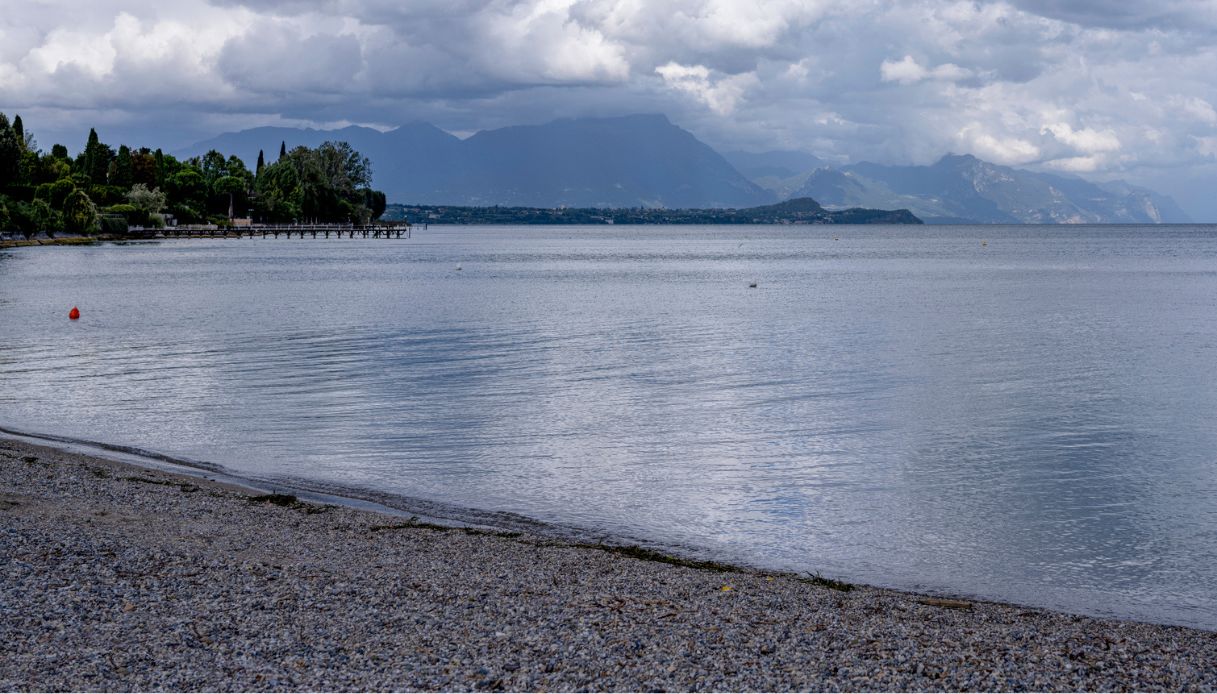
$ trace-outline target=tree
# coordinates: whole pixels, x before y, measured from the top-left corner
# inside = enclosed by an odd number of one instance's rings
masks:
[[[60,227],[61,219],[43,200],[36,200],[31,203],[15,202],[10,208],[11,224],[17,228],[28,240],[41,231],[53,232]]]
[[[51,155],[52,157],[66,161],[69,159],[69,154],[66,146],[59,144],[54,144],[51,149]]]
[[[256,180],[258,214],[267,221],[367,222],[382,215],[385,207],[384,194],[370,190],[371,163],[345,142],[327,142],[315,149],[299,146],[283,154],[279,161],[265,166]]]
[[[132,152],[133,184],[142,184],[146,186],[157,187],[157,166],[155,157],[148,148],[141,148],[138,152]]]
[[[134,182],[134,165],[131,151],[128,146],[123,145],[119,148],[117,156],[111,165],[110,175],[108,176],[110,185],[126,189],[131,187]]]
[[[41,184],[36,188],[35,199],[44,201],[53,209],[63,210],[67,197],[78,189],[75,183],[71,178],[63,178],[53,183]]]
[[[298,221],[302,214],[303,191],[296,169],[284,158],[273,164],[267,165],[257,181],[257,199],[259,216],[265,221],[275,223],[284,223]]]
[[[16,114],[13,119],[12,126],[13,131],[18,141],[18,143],[22,151],[28,151],[29,147],[27,147],[27,135],[25,132],[22,120],[19,114]]]
[[[379,219],[384,213],[387,207],[387,201],[385,192],[368,189],[363,190],[364,198],[364,205],[368,211],[369,218],[367,222],[373,221]]]
[[[166,207],[167,197],[159,188],[148,189],[147,185],[136,183],[127,195],[127,199],[131,205],[149,215],[158,214]]]
[[[159,148],[155,150],[154,156],[156,171],[155,181],[157,186],[161,187],[165,185],[167,174],[165,157],[161,149]]]
[[[91,128],[85,149],[78,158],[78,162],[81,164],[80,169],[94,184],[106,184],[110,162],[116,157],[113,149],[101,143],[95,130]]]
[[[281,141],[281,146],[278,161],[283,161],[287,155],[287,151],[285,141]]]
[[[261,175],[263,168],[265,167],[264,154],[262,150],[259,150],[256,166],[255,175]]]
[[[315,151],[320,165],[329,185],[344,195],[349,195],[359,188],[366,188],[370,186],[371,178],[371,164],[369,159],[361,155],[346,142],[330,142],[326,141]]]
[[[11,229],[11,221],[5,199],[0,196],[0,231],[6,231]]]
[[[22,152],[17,137],[6,116],[0,112],[0,190],[17,182],[20,171]]]
[[[98,222],[98,214],[95,206],[88,196],[82,191],[76,190],[65,199],[63,211],[64,223],[67,231],[80,234],[91,234],[96,231]]]
[[[208,187],[202,175],[195,169],[189,166],[185,166],[170,176],[166,182],[166,190],[171,211],[177,216],[187,222],[202,220],[206,215],[206,204],[208,192]]]

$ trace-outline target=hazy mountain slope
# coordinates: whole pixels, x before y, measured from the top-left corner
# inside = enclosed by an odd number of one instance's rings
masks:
[[[477,164],[466,171],[460,202],[474,204],[492,203],[531,206],[557,205],[603,207],[742,207],[772,202],[774,198],[735,170],[717,152],[659,114],[614,118],[561,120],[538,126],[522,126],[479,132],[464,143],[468,160]]]
[[[1033,172],[988,163],[969,155],[948,155],[931,166],[888,166],[866,162],[844,167],[838,171],[822,170],[813,173],[794,195],[811,196],[831,207],[863,206],[889,208],[906,208],[927,221],[997,223],[1155,223],[1188,221],[1187,217],[1169,197],[1123,183],[1095,184],[1076,177]]]
[[[812,154],[796,151],[774,151],[761,152],[729,151],[723,153],[723,157],[740,172],[754,181],[759,178],[770,177],[786,179],[826,166],[825,162]]]

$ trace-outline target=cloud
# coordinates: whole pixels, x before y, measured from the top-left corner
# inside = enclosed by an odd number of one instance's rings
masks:
[[[1015,137],[995,135],[987,131],[984,125],[977,123],[972,123],[961,128],[956,135],[956,139],[960,146],[960,150],[972,153],[981,158],[1001,164],[1014,165],[1024,164],[1035,161],[1041,157],[1041,149],[1030,141]]]
[[[672,62],[654,69],[670,88],[693,95],[717,114],[728,115],[732,113],[748,89],[758,83],[758,77],[752,73],[724,76],[714,78],[709,69],[702,65],[686,66]]]
[[[721,148],[803,149],[835,161],[930,162],[948,152],[971,153],[1005,163],[1134,178],[1211,166],[1217,129],[1217,41],[1217,3],[1187,1],[913,0],[898,3],[834,0],[259,0],[98,0],[19,3],[0,15],[0,104],[22,113],[41,143],[82,141],[90,125],[173,143],[255,125],[354,123],[388,126],[421,119],[460,132],[572,116],[659,111]]]
[[[899,61],[885,60],[880,66],[881,79],[886,82],[898,82],[902,84],[911,84],[928,79],[948,81],[959,81],[973,76],[972,71],[951,63],[942,64],[932,69],[928,69],[922,66],[909,54]]]
[[[1057,140],[1082,153],[1092,154],[1116,151],[1120,149],[1120,142],[1117,136],[1110,130],[1101,132],[1088,128],[1076,130],[1067,123],[1053,123],[1044,125],[1041,129],[1041,134],[1049,134]]]

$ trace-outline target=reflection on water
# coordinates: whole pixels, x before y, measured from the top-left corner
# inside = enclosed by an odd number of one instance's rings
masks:
[[[71,435],[216,462],[237,470],[392,492],[709,549],[722,557],[900,587],[943,590],[1036,604],[1217,628],[1217,375],[1217,234],[1207,228],[686,228],[431,229],[407,241],[225,240],[11,251],[0,255],[0,426]],[[83,310],[80,322],[65,320],[72,304]]]

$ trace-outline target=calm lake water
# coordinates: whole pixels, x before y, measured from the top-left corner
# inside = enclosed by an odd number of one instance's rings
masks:
[[[1210,227],[503,227],[419,229],[411,240],[204,240],[0,251],[0,426],[121,444],[214,463],[254,477],[303,479],[347,489],[379,491],[702,550],[717,557],[895,587],[950,592],[1079,611],[1217,628],[1217,229]],[[84,317],[66,320],[74,304]]]

